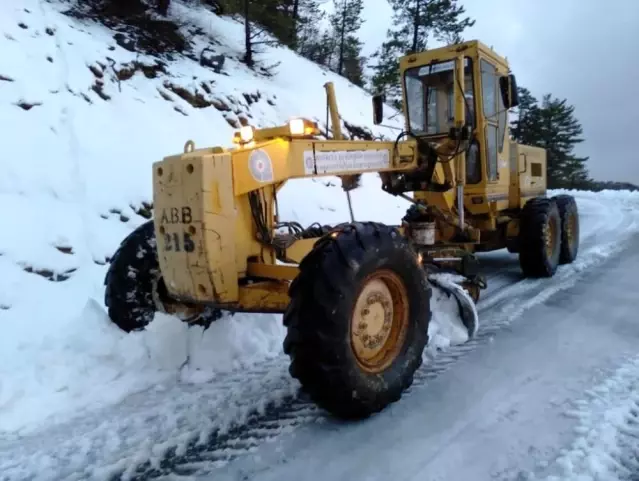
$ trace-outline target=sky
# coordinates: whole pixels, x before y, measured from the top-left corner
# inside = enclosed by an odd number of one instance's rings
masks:
[[[630,181],[639,185],[639,150],[635,143],[639,138],[639,99],[633,96],[639,81],[639,36],[639,0],[485,0],[458,0],[466,9],[467,14],[476,20],[476,24],[464,33],[465,40],[478,39],[507,58],[520,86],[527,87],[539,100],[547,92],[575,106],[575,115],[582,125],[584,142],[575,150],[577,154],[590,157],[587,165],[591,176],[598,180]],[[392,11],[386,0],[365,0],[365,20],[359,35],[365,43],[364,55],[372,53],[385,38],[387,29],[390,25]]]

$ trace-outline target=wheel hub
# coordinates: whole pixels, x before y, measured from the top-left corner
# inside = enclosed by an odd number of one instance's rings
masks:
[[[364,369],[370,372],[379,372],[387,367],[398,354],[405,335],[408,322],[408,304],[401,280],[393,273],[386,271],[372,276],[364,283],[356,302],[353,312],[351,326],[351,342],[355,356],[359,365]]]
[[[565,227],[566,237],[570,245],[572,246],[575,240],[576,224],[576,216],[572,213],[568,215],[568,221]]]
[[[382,344],[387,340],[392,324],[392,317],[393,313],[392,298],[389,290],[382,281],[377,280],[370,283],[366,288],[367,294],[363,301],[363,305],[358,311],[356,317],[355,336],[360,340],[358,347],[359,354],[365,358],[374,357]]]
[[[557,232],[555,223],[550,220],[547,226],[546,235],[546,253],[548,258],[552,258],[557,240]]]

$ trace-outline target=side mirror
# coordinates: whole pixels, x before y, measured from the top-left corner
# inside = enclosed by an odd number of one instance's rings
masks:
[[[515,107],[519,105],[519,101],[517,85],[516,79],[514,74],[510,74],[507,76],[503,76],[499,78],[499,84],[502,98],[504,106],[508,109]]]
[[[383,120],[383,107],[385,98],[383,94],[377,94],[372,97],[373,109],[373,120],[375,125],[381,124]]]

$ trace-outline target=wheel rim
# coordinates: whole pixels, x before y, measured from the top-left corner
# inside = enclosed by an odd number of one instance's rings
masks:
[[[577,233],[577,217],[574,213],[570,213],[567,217],[567,221],[565,227],[565,232],[567,241],[569,245],[573,248],[576,241]]]
[[[351,320],[351,343],[355,357],[360,367],[367,372],[378,373],[387,368],[399,354],[404,343],[409,323],[409,314],[408,297],[403,282],[395,273],[388,270],[382,270],[370,275],[364,282],[356,301]]]
[[[557,227],[555,223],[551,217],[548,223],[547,233],[546,238],[546,252],[548,259],[552,258],[555,251],[556,246],[557,242]]]

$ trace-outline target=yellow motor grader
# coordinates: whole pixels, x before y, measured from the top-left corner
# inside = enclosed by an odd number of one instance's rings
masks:
[[[322,139],[317,123],[298,117],[279,127],[258,129],[248,126],[235,134],[233,147],[196,148],[189,140],[180,154],[168,156],[153,165],[154,218],[125,238],[112,259],[106,278],[105,302],[111,319],[126,332],[143,329],[158,311],[177,315],[189,323],[206,325],[225,312],[281,312],[287,331],[283,349],[290,357],[290,373],[317,404],[339,418],[363,418],[398,400],[412,382],[428,338],[432,285],[438,282],[434,273],[451,272],[458,276],[463,295],[448,288],[466,309],[465,299],[476,301],[484,284],[475,253],[505,248],[518,255],[524,276],[552,277],[559,264],[572,262],[578,253],[579,219],[575,200],[569,196],[546,197],[546,151],[513,142],[509,135],[508,110],[518,104],[516,81],[505,59],[478,41],[472,41],[404,56],[400,61],[405,127],[394,141],[344,140],[332,83],[325,84],[333,134]],[[385,225],[370,219],[331,226],[316,224],[305,227],[279,218],[277,195],[288,179],[338,176],[347,192],[357,185],[357,176],[376,172],[387,195],[404,197],[412,205],[396,225]],[[382,124],[384,97],[373,96],[373,123]]]

